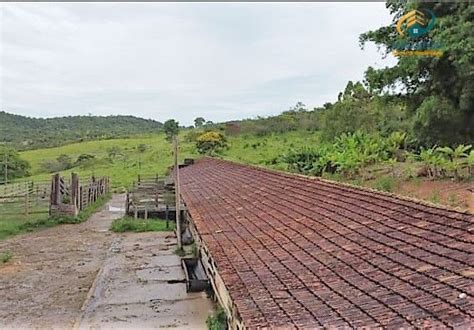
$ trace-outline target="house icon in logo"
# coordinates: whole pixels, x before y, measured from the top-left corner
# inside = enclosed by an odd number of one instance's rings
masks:
[[[419,37],[424,35],[430,31],[433,27],[436,19],[433,13],[429,10],[412,10],[400,18],[397,23],[396,28],[400,35],[404,36],[408,34],[409,37]]]

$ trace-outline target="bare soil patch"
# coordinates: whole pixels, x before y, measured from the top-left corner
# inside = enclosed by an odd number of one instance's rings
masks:
[[[108,231],[111,222],[116,218],[123,216],[124,195],[115,195],[108,204],[84,223],[72,225],[63,225],[35,232],[17,236],[0,242],[0,251],[11,251],[13,257],[8,263],[0,264],[0,290],[2,294],[0,301],[0,328],[68,328],[72,327],[80,312],[81,307],[94,280],[103,262],[114,235]],[[113,211],[108,210],[111,206]]]
[[[457,182],[449,180],[436,181],[426,180],[410,181],[402,181],[397,187],[396,193],[421,199],[447,206],[457,208],[463,211],[469,211],[474,214],[474,184],[471,182]]]

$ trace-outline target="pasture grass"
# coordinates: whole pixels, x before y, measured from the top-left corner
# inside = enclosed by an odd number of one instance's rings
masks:
[[[4,239],[11,236],[23,233],[30,232],[37,230],[51,227],[62,224],[74,224],[83,222],[90,218],[90,216],[105,205],[112,195],[108,194],[100,197],[86,209],[80,212],[76,217],[70,216],[50,216],[46,213],[40,214],[32,214],[27,216],[22,214],[3,216],[0,217],[0,240]]]
[[[261,165],[272,168],[282,170],[286,170],[286,164],[281,163],[279,158],[291,149],[299,149],[303,147],[311,147],[317,146],[320,142],[320,138],[319,133],[315,133],[303,131],[296,131],[278,134],[274,133],[263,137],[252,135],[243,135],[227,137],[230,147],[221,154],[224,159],[251,164]]]
[[[70,176],[71,171],[77,173],[79,177],[102,176],[110,176],[113,191],[123,191],[135,182],[139,174],[145,176],[166,175],[169,167],[173,164],[172,147],[171,143],[166,140],[163,133],[152,135],[122,139],[90,141],[57,147],[25,151],[20,153],[22,159],[30,162],[32,176],[24,179],[30,181],[48,180],[52,176],[42,167],[42,163],[55,160],[58,156],[65,154],[71,157],[74,162],[80,154],[87,154],[95,156],[94,161],[60,172],[64,176]],[[303,146],[313,146],[319,143],[319,133],[297,131],[265,136],[243,135],[228,137],[229,147],[218,157],[239,162],[261,165],[282,170],[286,169],[286,165],[279,162],[279,157],[292,148],[299,148]],[[185,141],[184,136],[187,132],[186,130],[180,133],[180,152],[179,157],[181,162],[186,158],[197,158],[201,157],[197,151],[194,143]],[[113,147],[120,147],[122,155],[110,159],[107,150]],[[139,152],[137,147],[142,144],[146,145],[147,149],[143,153]]]
[[[71,172],[77,173],[81,179],[94,175],[98,177],[103,176],[110,176],[112,188],[120,191],[128,187],[136,180],[138,175],[146,176],[165,175],[173,160],[171,143],[166,140],[164,134],[157,134],[148,136],[123,139],[103,140],[78,143],[58,147],[25,151],[20,154],[22,159],[27,160],[31,165],[32,176],[27,180],[48,180],[52,174],[47,172],[42,166],[43,162],[55,160],[58,156],[65,154],[71,157],[74,162],[80,154],[87,154],[95,156],[94,160],[85,164],[60,172],[64,176],[69,176]],[[180,146],[180,161],[190,157],[195,159],[198,155],[193,144],[183,142]],[[110,158],[107,150],[113,147],[120,147],[121,155]],[[146,145],[147,149],[143,153],[139,152],[137,147],[142,144]]]
[[[135,219],[132,217],[126,216],[119,219],[114,220],[111,225],[110,230],[114,232],[138,232],[161,231],[173,231],[175,227],[175,223],[170,221],[167,228],[166,220],[158,219],[146,219],[148,220],[140,219]]]

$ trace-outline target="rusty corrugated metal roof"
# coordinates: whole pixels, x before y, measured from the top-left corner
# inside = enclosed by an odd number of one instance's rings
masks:
[[[474,261],[474,216],[367,190],[321,180],[277,172],[215,159],[205,158],[181,170],[182,195],[200,235],[210,253],[246,327],[318,327],[323,326],[348,327],[465,326],[473,325],[474,309],[473,291]]]

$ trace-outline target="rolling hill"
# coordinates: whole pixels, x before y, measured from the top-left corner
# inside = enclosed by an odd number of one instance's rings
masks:
[[[32,118],[8,113],[1,110],[0,115],[0,143],[21,150],[25,150],[46,147],[51,147],[63,145],[68,143],[95,140],[115,138],[122,138],[139,134],[150,133],[155,133],[161,129],[163,124],[157,121],[130,116],[74,116],[51,118]]]

